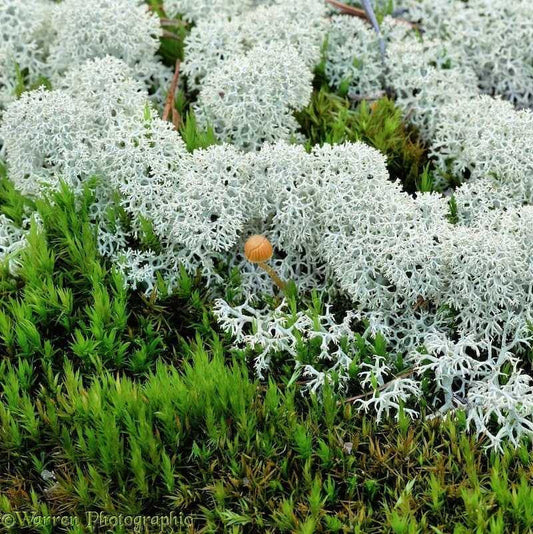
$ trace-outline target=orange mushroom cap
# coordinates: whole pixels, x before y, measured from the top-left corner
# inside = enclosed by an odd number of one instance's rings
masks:
[[[246,242],[244,246],[244,252],[247,259],[253,263],[261,263],[269,260],[273,254],[273,248],[269,240],[265,236],[259,235],[251,235]]]

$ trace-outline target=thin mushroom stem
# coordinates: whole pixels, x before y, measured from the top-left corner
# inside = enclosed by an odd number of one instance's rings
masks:
[[[257,264],[271,277],[274,283],[278,286],[281,291],[285,291],[286,287],[287,287],[285,282],[280,278],[274,269],[267,264],[263,262],[258,262]]]

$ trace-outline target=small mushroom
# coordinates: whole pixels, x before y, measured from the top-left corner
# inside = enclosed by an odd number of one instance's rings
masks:
[[[246,242],[244,246],[245,257],[252,263],[256,263],[260,267],[266,272],[267,272],[277,286],[283,291],[286,289],[286,283],[282,281],[274,269],[265,263],[267,261],[273,256],[273,248],[269,240],[265,236],[259,235],[252,235]]]

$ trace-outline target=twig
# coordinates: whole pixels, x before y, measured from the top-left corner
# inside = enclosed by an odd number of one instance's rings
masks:
[[[160,23],[162,27],[171,27],[182,26],[186,26],[188,25],[185,21],[177,19],[174,19],[160,18]]]
[[[171,84],[169,92],[167,95],[166,101],[162,117],[164,121],[167,121],[172,110],[172,121],[176,127],[175,119],[179,124],[179,114],[176,109],[174,113],[175,107],[174,102],[175,94],[179,78],[180,68],[181,61],[178,58],[176,61],[175,72]]]
[[[326,0],[327,3],[340,10],[342,13],[360,18],[365,20],[371,24],[371,21],[365,10],[361,9],[351,6],[345,4],[337,0]],[[413,29],[417,29],[418,25],[403,18],[393,18],[394,21],[400,24],[404,24],[408,26]]]
[[[382,391],[396,380],[407,377],[411,375],[415,372],[416,368],[413,368],[397,376],[392,379],[384,384],[376,390],[370,391],[344,400],[343,403],[349,403],[366,398],[372,395],[377,391]]]
[[[358,17],[364,19],[368,21],[368,17],[365,11],[361,9],[350,6],[336,0],[326,0],[326,2],[335,7],[344,13],[349,15]]]
[[[162,35],[163,38],[174,39],[172,40],[180,41],[180,37],[173,33],[167,30],[163,30]]]
[[[172,108],[172,122],[177,132],[179,130],[181,123],[181,117],[178,111],[174,105]]]

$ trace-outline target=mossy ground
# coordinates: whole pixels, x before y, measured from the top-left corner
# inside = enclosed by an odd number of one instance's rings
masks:
[[[97,256],[95,236],[87,218],[91,195],[76,199],[66,190],[36,204],[43,226],[33,228],[16,277],[3,270],[0,279],[0,471],[1,513],[28,511],[46,515],[75,515],[83,525],[86,512],[152,516],[173,513],[192,518],[191,532],[489,532],[494,533],[527,532],[533,529],[533,458],[528,445],[498,453],[485,453],[483,442],[467,435],[461,415],[452,420],[389,421],[377,426],[370,415],[362,415],[329,390],[321,398],[301,396],[297,382],[289,385],[291,366],[282,367],[268,383],[256,380],[243,352],[229,350],[229,339],[220,334],[199,281],[183,275],[179,289],[157,303],[123,287],[121,276]],[[0,210],[16,219],[25,202],[4,179]],[[48,532],[89,532],[81,528],[35,527],[21,531]],[[132,532],[126,527],[111,532]]]
[[[80,526],[18,525],[18,517],[12,532],[99,532],[107,529],[86,527],[87,512],[137,516],[175,515],[182,518],[182,527],[166,527],[163,532],[269,532],[518,533],[533,531],[533,455],[530,444],[500,452],[486,452],[484,442],[467,434],[461,412],[446,420],[424,418],[412,422],[405,416],[376,425],[371,414],[363,415],[330,390],[320,398],[301,395],[298,382],[291,381],[293,365],[283,365],[283,354],[269,382],[255,379],[248,352],[231,349],[231,339],[221,333],[213,317],[210,299],[199,278],[182,274],[179,286],[169,297],[155,299],[125,288],[120,274],[98,255],[94,230],[89,221],[91,190],[78,199],[65,189],[35,203],[15,192],[2,171],[0,186],[0,211],[21,225],[25,210],[37,211],[42,222],[31,229],[28,247],[19,259],[20,267],[13,276],[4,265],[0,273],[0,517],[17,512],[78,517]],[[425,148],[388,96],[376,102],[355,103],[328,88],[318,70],[312,103],[297,116],[310,145],[362,140],[386,153],[390,172],[409,192],[432,190],[431,165]],[[181,92],[176,103],[183,120],[181,132],[190,150],[217,142],[212,132],[199,132],[188,107],[193,95]],[[184,24],[169,29],[177,38],[164,37],[161,52],[170,65],[183,53]],[[314,306],[312,295],[294,296],[297,307]],[[238,276],[226,283],[229,300],[238,286]],[[108,532],[134,532],[133,526],[112,527]],[[8,529],[0,520],[0,531]],[[145,240],[151,239],[148,225]]]

